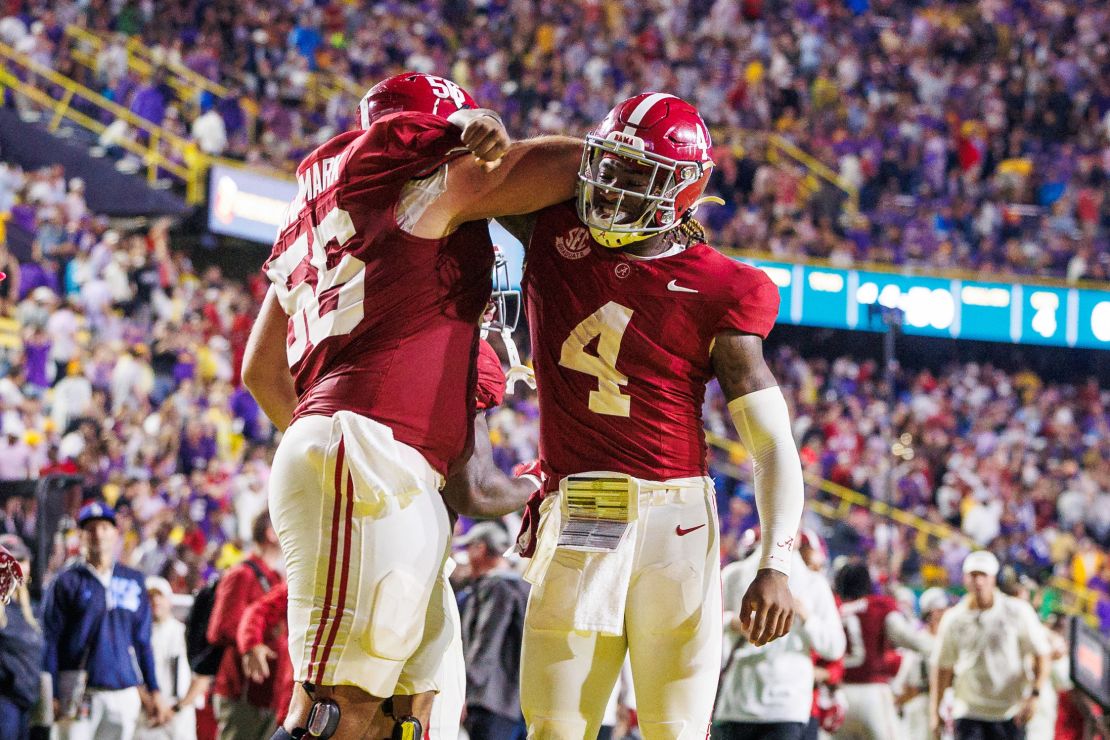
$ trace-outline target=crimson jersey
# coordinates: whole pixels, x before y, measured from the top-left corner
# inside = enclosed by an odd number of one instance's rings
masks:
[[[421,239],[399,228],[395,211],[403,187],[411,180],[427,176],[462,151],[458,128],[439,117],[418,113],[400,113],[380,118],[368,131],[351,131],[337,136],[309,155],[298,168],[299,191],[264,269],[289,319],[287,354],[299,401],[294,416],[329,415],[346,409],[390,426],[396,439],[419,450],[434,467],[445,474],[448,462],[462,454],[470,441],[474,409],[478,323],[490,295],[493,252],[486,222],[469,222],[444,239]]]
[[[497,407],[503,402],[506,389],[507,378],[502,367],[499,356],[490,344],[482,339],[479,344],[479,351],[477,361],[477,373],[476,406],[477,410],[485,410]]]
[[[773,325],[779,307],[779,291],[763,272],[729,258],[701,243],[675,254],[642,260],[596,244],[577,216],[573,203],[561,203],[539,212],[528,250],[523,282],[540,402],[540,452],[548,477],[548,489],[553,491],[562,476],[584,471],[613,471],[651,480],[704,475],[706,452],[701,414],[705,385],[713,375],[709,350],[716,334],[730,329],[765,337]]]
[[[863,598],[841,604],[840,612],[846,635],[846,652],[843,660],[845,668],[843,682],[849,684],[886,683],[892,680],[897,673],[900,662],[900,657],[886,636],[885,621],[888,615],[899,610],[893,598],[883,595],[871,595]]]

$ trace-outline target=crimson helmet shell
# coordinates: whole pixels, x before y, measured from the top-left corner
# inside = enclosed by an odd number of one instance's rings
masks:
[[[358,121],[361,129],[366,130],[379,118],[401,111],[427,113],[447,118],[458,110],[473,109],[478,107],[472,96],[458,84],[446,78],[424,73],[406,72],[389,78],[374,85],[361,100],[358,107]]]
[[[587,137],[580,173],[579,213],[599,241],[606,246],[620,246],[678,226],[687,215],[692,215],[708,183],[713,165],[710,134],[696,107],[671,94],[651,92],[638,95],[619,103]],[[652,180],[642,192],[629,191],[601,183],[597,178],[597,166],[605,155],[622,157],[654,169]],[[604,224],[591,217],[592,195],[599,190],[634,195],[650,204],[641,217],[631,224],[617,224],[614,217]]]

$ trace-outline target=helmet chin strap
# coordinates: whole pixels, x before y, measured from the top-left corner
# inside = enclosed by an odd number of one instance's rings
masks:
[[[510,329],[504,326],[501,331],[501,335],[510,364],[510,368],[506,375],[507,380],[506,387],[506,394],[513,395],[517,381],[522,381],[534,391],[537,387],[533,370],[522,363]]]
[[[692,215],[697,208],[699,206],[704,203],[711,203],[717,205],[725,205],[725,201],[721,198],[716,196],[703,196],[695,201],[689,210],[688,213]]]

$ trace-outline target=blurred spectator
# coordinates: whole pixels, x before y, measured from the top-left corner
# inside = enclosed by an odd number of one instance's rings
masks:
[[[248,605],[255,603],[284,581],[279,571],[282,567],[282,554],[268,514],[264,512],[255,519],[252,533],[255,550],[245,561],[230,569],[220,580],[208,627],[208,640],[211,644],[224,647],[224,654],[214,684],[214,707],[221,740],[268,740],[276,727],[276,715],[273,704],[277,672],[272,672],[268,680],[258,683],[250,681],[244,676],[242,655],[238,646],[237,635]]]
[[[937,669],[930,694],[932,728],[943,726],[939,711],[940,698],[950,685],[954,690],[955,740],[975,740],[986,737],[1015,739],[1024,737],[1024,727],[1032,717],[1040,694],[1048,689],[1050,647],[1044,629],[1028,602],[1000,593],[995,585],[1000,563],[994,555],[986,551],[976,551],[967,556],[963,564],[964,580],[969,593],[941,618],[932,659]],[[1035,668],[1032,678],[1028,675],[1026,662],[1031,659]]]
[[[792,629],[786,636],[759,648],[747,641],[738,611],[743,595],[756,576],[759,557],[758,549],[745,559],[727,565],[722,572],[725,634],[729,649],[721,679],[714,715],[713,737],[723,740],[801,740],[809,724],[813,700],[814,668],[811,652],[827,660],[836,660],[844,656],[845,634],[828,581],[820,574],[808,568],[799,553],[795,552],[788,583],[796,601]]]
[[[82,508],[76,520],[82,532],[83,558],[66,567],[49,586],[44,602],[43,619],[45,645],[44,670],[52,676],[55,713],[63,740],[102,737],[114,737],[129,740],[137,729],[142,703],[138,686],[145,683],[148,694],[147,710],[155,726],[169,722],[173,712],[159,690],[151,641],[151,612],[143,575],[114,561],[119,538],[115,512],[104,503],[94,502]]]
[[[28,588],[31,570],[31,552],[21,539],[13,535],[2,535],[0,543],[18,562],[24,574],[25,580],[7,605],[0,603],[0,729],[4,737],[23,738],[28,736],[32,710],[41,701],[40,682],[44,646],[41,626],[35,617]]]
[[[283,581],[258,601],[247,607],[239,626],[237,636],[237,648],[242,657],[244,675],[252,682],[258,684],[270,682],[274,688],[272,704],[278,727],[283,723],[291,699],[293,684],[292,664],[289,657],[287,636],[288,587]]]
[[[156,576],[148,576],[145,581],[153,619],[151,635],[155,672],[167,702],[171,703],[172,719],[162,726],[151,726],[150,718],[144,718],[136,735],[137,740],[196,740],[196,702],[203,697],[208,687],[208,678],[193,675],[187,660],[184,625],[171,613],[173,592],[166,580]]]
[[[839,610],[847,638],[847,646],[842,687],[847,704],[845,722],[836,734],[838,738],[864,740],[875,737],[896,735],[898,727],[894,695],[890,685],[898,670],[900,661],[896,648],[926,653],[932,648],[933,640],[928,634],[918,631],[899,608],[895,599],[888,595],[877,593],[867,565],[859,562],[850,562],[838,568],[834,580],[834,591],[840,602]]]
[[[930,656],[911,650],[903,651],[898,674],[892,683],[902,720],[902,732],[907,740],[932,740],[929,729],[929,694]],[[924,630],[935,639],[941,618],[949,606],[948,596],[943,589],[934,587],[924,591],[919,597],[918,604]]]
[[[499,522],[476,523],[458,543],[466,545],[472,581],[459,596],[461,604],[461,626],[466,669],[466,710],[464,727],[472,740],[503,740],[518,737],[523,721],[519,701],[519,667],[528,585],[516,572],[510,569],[503,556],[510,546],[509,534]]]
[[[193,123],[191,129],[192,136],[201,150],[206,154],[214,156],[222,155],[228,144],[226,129],[223,119],[214,107],[208,106]]]

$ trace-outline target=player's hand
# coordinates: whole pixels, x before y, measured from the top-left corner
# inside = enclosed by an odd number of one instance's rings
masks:
[[[172,707],[161,695],[158,691],[150,694],[148,712],[152,726],[159,727],[167,724],[172,721],[174,714]]]
[[[741,623],[749,640],[753,645],[762,646],[788,633],[793,621],[793,598],[788,586],[788,576],[776,570],[766,568],[759,571],[755,579],[747,590],[741,602]]]
[[[1021,706],[1017,714],[1014,718],[1015,723],[1020,727],[1024,726],[1031,720],[1035,713],[1037,704],[1037,697],[1029,696],[1022,701]]]
[[[242,658],[244,674],[253,682],[261,683],[270,677],[270,660],[276,659],[277,653],[264,644],[259,644],[250,649]]]
[[[510,144],[510,138],[502,122],[492,114],[478,116],[467,123],[461,135],[461,140],[464,146],[480,161],[484,163],[487,171],[494,169],[499,163],[501,158],[506,152]]]
[[[24,575],[18,561],[4,548],[0,545],[0,603],[6,604],[19,586],[23,583]]]

